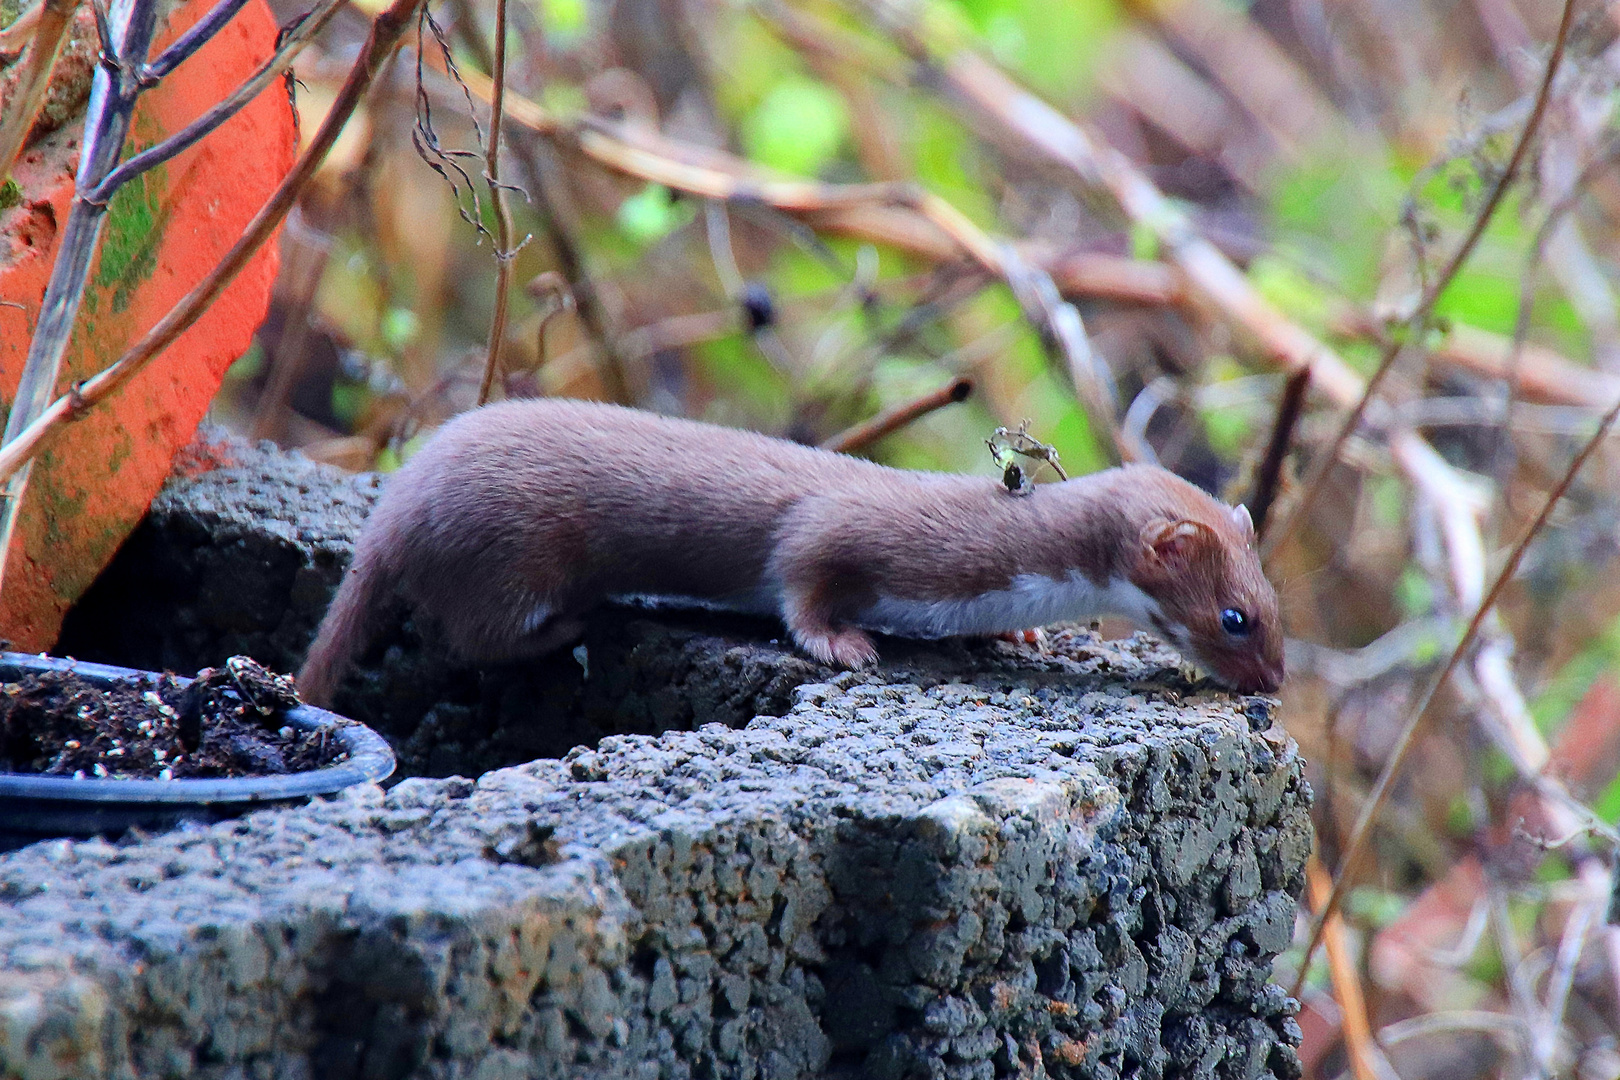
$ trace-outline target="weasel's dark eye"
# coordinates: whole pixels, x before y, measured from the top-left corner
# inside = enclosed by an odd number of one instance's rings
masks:
[[[1240,637],[1247,636],[1251,631],[1252,625],[1247,617],[1240,609],[1228,608],[1221,612],[1221,626],[1228,634]]]

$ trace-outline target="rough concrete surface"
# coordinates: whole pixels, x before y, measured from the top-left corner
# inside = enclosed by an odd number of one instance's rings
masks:
[[[731,623],[681,622],[611,612],[593,626],[582,664],[557,662],[551,703],[525,699],[545,678],[471,674],[432,660],[410,694],[457,690],[484,733],[456,744],[465,759],[549,737],[502,730],[555,718],[579,732],[641,727],[663,735],[609,734],[594,745],[470,779],[421,777],[339,799],[121,843],[52,841],[0,857],[0,1075],[31,1077],[903,1077],[1298,1077],[1291,1002],[1267,981],[1273,956],[1289,943],[1310,831],[1300,760],[1261,698],[1234,698],[1193,681],[1149,638],[1111,646],[1080,630],[1056,634],[1049,654],[1002,645],[927,647],[887,643],[880,672],[831,675]],[[131,552],[195,567],[191,623],[148,625],[147,648],[213,650],[231,596],[247,602],[231,645],[287,667],[311,629],[366,501],[364,488],[293,460],[281,467],[305,480],[218,476],[174,485]],[[387,699],[387,671],[411,672],[408,629],[350,687],[357,703]],[[199,490],[217,501],[188,555],[160,550],[181,521],[198,522]],[[411,728],[400,705],[396,735],[432,761],[431,716]],[[280,621],[252,605],[282,587]]]

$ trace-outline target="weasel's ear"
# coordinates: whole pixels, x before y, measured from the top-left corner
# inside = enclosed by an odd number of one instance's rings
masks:
[[[1228,508],[1231,516],[1238,529],[1248,542],[1252,544],[1256,537],[1254,525],[1251,514],[1246,504],[1239,503],[1235,506]]]
[[[1169,520],[1156,519],[1143,526],[1140,535],[1146,557],[1153,561],[1174,566],[1184,566],[1201,546],[1216,541],[1208,525],[1188,519]]]

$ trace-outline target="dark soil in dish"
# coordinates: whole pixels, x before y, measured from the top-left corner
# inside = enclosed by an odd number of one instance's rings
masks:
[[[124,779],[234,778],[303,772],[341,761],[347,753],[329,731],[306,732],[286,724],[285,713],[299,704],[292,678],[272,673],[245,656],[237,656],[220,668],[205,668],[189,684],[167,673],[153,685],[99,685],[67,671],[40,674],[0,685],[0,772]]]

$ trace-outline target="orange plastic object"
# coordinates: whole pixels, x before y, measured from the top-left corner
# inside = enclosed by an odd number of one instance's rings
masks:
[[[84,416],[36,460],[0,593],[0,635],[21,650],[40,651],[54,644],[66,609],[85,591],[144,513],[202,418],[229,365],[243,353],[266,310],[277,266],[276,243],[272,239],[194,326],[111,400]],[[98,256],[64,363],[59,392],[110,364],[211,270],[288,171],[296,155],[296,130],[286,90],[278,81],[235,117],[190,150],[130,183],[112,200]],[[25,152],[13,176],[22,187],[22,203],[0,213],[0,397],[9,410],[73,196],[79,129],[67,129]],[[252,0],[222,32],[139,101],[127,151],[153,145],[223,98],[273,52],[277,27],[264,0]],[[211,0],[188,0],[173,15],[156,48],[172,40],[210,8]]]

